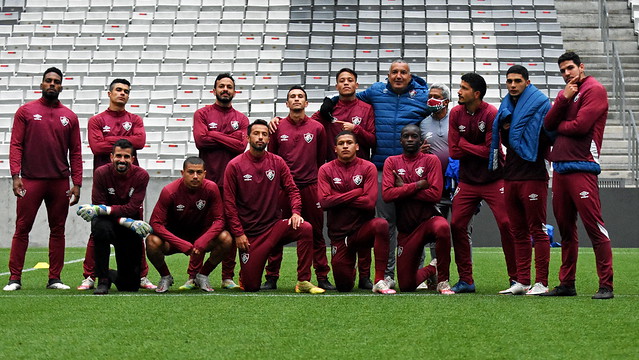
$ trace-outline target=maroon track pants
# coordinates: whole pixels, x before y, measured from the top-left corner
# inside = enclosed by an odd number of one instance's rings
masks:
[[[95,248],[94,240],[92,235],[90,235],[87,245],[84,262],[83,263],[83,274],[84,278],[91,276],[92,278],[96,279],[95,268],[95,263],[94,246]],[[140,277],[147,277],[149,268],[146,258],[145,252],[143,250],[141,260],[141,270]]]

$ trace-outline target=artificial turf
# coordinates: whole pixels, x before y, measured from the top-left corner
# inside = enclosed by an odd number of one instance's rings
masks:
[[[294,293],[296,256],[293,248],[286,248],[278,290],[252,294],[219,288],[220,274],[217,268],[210,277],[216,292],[210,295],[197,291],[182,292],[176,289],[186,280],[187,257],[180,255],[169,256],[168,263],[177,282],[166,295],[147,291],[132,294],[113,291],[108,296],[92,296],[91,292],[46,290],[47,270],[24,272],[21,291],[0,292],[0,359],[79,359],[94,358],[117,359],[190,359],[371,358],[487,358],[551,358],[566,359],[635,358],[639,353],[639,282],[639,249],[614,249],[615,299],[605,301],[589,299],[598,288],[593,253],[590,248],[581,248],[577,277],[577,297],[553,298],[495,295],[508,286],[503,256],[498,248],[474,248],[474,256],[477,293],[445,296],[428,291],[390,296],[374,295],[369,291],[357,290],[344,294],[330,292],[324,296]],[[81,261],[65,265],[62,279],[73,288],[82,280]],[[48,259],[46,249],[32,248],[27,254],[26,268]],[[561,250],[552,249],[550,286],[556,285]],[[66,254],[66,261],[82,258],[85,249],[69,248]],[[8,249],[0,249],[0,265],[8,262]],[[158,279],[157,272],[151,267],[150,277],[155,283]],[[452,282],[456,280],[455,264],[451,264]],[[0,275],[0,284],[5,285],[9,275]]]

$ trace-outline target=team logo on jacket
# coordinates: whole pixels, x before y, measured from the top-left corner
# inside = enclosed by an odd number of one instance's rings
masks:
[[[110,132],[111,130],[111,128],[107,125],[105,125],[102,129],[103,132],[106,133]]]
[[[206,205],[206,201],[201,199],[196,202],[196,208],[197,206],[198,210],[203,210]]]
[[[464,125],[459,125],[458,130],[459,128],[459,132],[465,132],[466,128]]]
[[[352,117],[352,123],[355,125],[360,125],[362,120],[362,118],[358,116],[354,116],[356,117]]]
[[[274,179],[275,175],[275,171],[271,169],[270,169],[265,172],[267,178],[271,181]]]
[[[478,124],[478,127],[481,132],[485,132],[485,130],[486,126],[484,121],[480,121]]]
[[[247,264],[248,260],[249,262],[250,254],[248,253],[242,253],[241,256],[241,260],[243,264]]]
[[[335,184],[337,185],[342,184],[342,179],[338,177],[336,177],[332,179],[334,183]]]
[[[62,116],[61,115],[60,120],[63,126],[67,126],[69,124],[69,120],[66,116]]]
[[[417,91],[413,89],[413,90],[410,91],[409,94],[410,97],[413,98],[416,96],[417,92]]]
[[[231,121],[231,126],[234,130],[238,130],[239,128],[239,122],[237,121]]]
[[[335,246],[331,246],[331,255],[334,256],[335,256],[335,255],[337,251],[337,247]]]
[[[356,185],[360,185],[362,183],[363,177],[362,175],[356,175],[352,177],[353,181]]]
[[[184,205],[180,204],[179,203],[176,207],[176,211],[180,211],[178,212],[184,211],[185,207]]]
[[[41,121],[42,119],[42,115],[38,114],[34,114],[33,117],[33,119],[37,121]]]
[[[583,191],[579,193],[580,197],[580,198],[585,199],[589,198],[589,192],[585,191]]]
[[[243,175],[243,180],[246,181],[252,181],[252,175],[248,174],[244,174],[246,175]]]
[[[537,201],[539,197],[539,195],[534,193],[531,193],[529,196],[530,201]]]
[[[501,187],[499,190],[499,191],[503,196],[504,192],[504,187]]]
[[[113,188],[108,188],[107,190],[109,195],[115,195],[115,189]]]
[[[132,196],[134,192],[134,188],[132,187],[131,187],[128,194],[130,198],[131,196],[132,198]]]
[[[402,255],[403,251],[403,246],[398,246],[397,251],[397,256],[400,257]]]
[[[217,123],[213,122],[212,122],[208,124],[210,130],[211,129],[217,129],[218,125]]]
[[[126,131],[127,131],[131,130],[132,126],[132,123],[127,121],[122,124],[123,129]]]
[[[309,133],[305,133],[304,136],[304,140],[308,143],[312,142],[314,136],[312,135],[314,134]]]
[[[397,174],[401,176],[407,175],[406,174],[406,170],[402,168],[401,168],[397,170]]]
[[[284,134],[283,133],[280,137],[280,142],[284,142],[288,141],[289,137],[288,135]]]
[[[579,93],[574,97],[573,102],[577,102],[578,101],[580,97],[580,93]]]
[[[416,174],[421,178],[424,173],[424,167],[419,167],[415,169]]]
[[[429,139],[433,137],[433,132],[427,132],[425,136],[426,139]]]

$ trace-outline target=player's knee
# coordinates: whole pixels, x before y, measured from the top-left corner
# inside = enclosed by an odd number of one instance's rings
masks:
[[[379,233],[386,234],[389,232],[389,225],[387,220],[383,218],[374,218],[372,221],[372,225],[375,233]]]
[[[162,243],[162,240],[157,236],[152,234],[147,236],[146,241],[146,245],[147,251],[156,251],[161,247]]]
[[[230,248],[233,242],[233,238],[232,237],[228,231],[222,231],[218,237],[218,240],[220,244],[223,248]]]

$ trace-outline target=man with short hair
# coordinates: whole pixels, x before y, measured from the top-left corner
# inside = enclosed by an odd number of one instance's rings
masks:
[[[213,181],[206,179],[206,170],[204,161],[197,157],[189,157],[183,162],[182,177],[172,182],[163,188],[153,211],[150,223],[154,230],[154,234],[148,236],[146,240],[148,257],[161,276],[156,292],[165,294],[173,283],[173,278],[165,261],[165,256],[180,253],[190,256],[188,270],[189,280],[179,289],[190,290],[198,287],[204,292],[213,292],[208,276],[227,254],[233,240],[228,232],[224,230],[224,222],[223,204],[218,187]],[[207,262],[202,265],[205,252],[211,252]]]
[[[289,110],[289,115],[280,121],[279,125],[273,133],[269,143],[269,151],[282,157],[288,166],[300,194],[302,206],[301,216],[313,226],[313,263],[319,287],[326,290],[336,290],[328,279],[329,268],[326,253],[326,245],[323,235],[323,213],[318,204],[317,175],[319,167],[324,164],[326,157],[326,136],[322,124],[306,116],[305,110],[308,105],[306,91],[300,86],[294,86],[288,91],[286,105]],[[261,290],[275,289],[281,264],[282,249],[277,248],[270,257],[266,270],[266,280]],[[284,218],[290,216],[289,205],[288,193],[281,193],[280,201],[282,205]]]
[[[356,256],[363,248],[369,253],[372,246],[375,252],[375,283],[372,288],[373,292],[384,294],[394,294],[395,290],[391,289],[384,279],[388,253],[388,224],[384,218],[374,218],[375,203],[377,198],[377,175],[375,166],[368,161],[358,158],[357,153],[359,148],[355,134],[349,131],[342,131],[337,136],[334,148],[337,158],[321,166],[318,173],[319,203],[327,211],[328,221],[328,233],[331,240],[332,265],[335,282],[338,291],[343,292],[351,291],[354,285]]]
[[[504,178],[504,193],[505,203],[514,238],[517,272],[517,280],[507,289],[499,292],[508,295],[540,295],[548,290],[548,270],[550,255],[550,244],[546,229],[546,207],[548,174],[546,169],[545,158],[550,146],[550,142],[543,129],[544,118],[550,107],[549,98],[530,83],[527,69],[519,64],[508,68],[506,83],[508,94],[503,99],[493,125],[492,142],[489,163],[490,170],[497,168],[500,146],[504,145],[507,149],[505,162],[503,166]],[[531,236],[534,242],[536,282],[531,287],[530,274],[532,251]]]
[[[451,110],[449,124],[449,149],[451,158],[459,160],[459,183],[454,195],[452,206],[451,230],[456,262],[459,274],[459,280],[451,289],[456,293],[476,292],[472,272],[471,246],[468,239],[468,225],[479,204],[482,200],[486,201],[493,213],[499,229],[510,282],[516,281],[516,268],[513,238],[504,204],[502,171],[500,163],[493,172],[488,170],[488,160],[492,136],[492,125],[498,109],[482,100],[487,90],[486,83],[482,76],[475,73],[466,73],[461,78],[458,105]]]
[[[143,238],[152,232],[148,223],[141,220],[141,209],[144,200],[149,179],[148,173],[143,169],[133,164],[134,158],[134,149],[132,143],[125,139],[115,141],[111,156],[111,162],[96,169],[94,173],[92,195],[92,203],[83,205],[78,208],[77,214],[85,220],[91,223],[91,231],[94,241],[95,273],[99,284],[93,292],[97,295],[108,294],[111,284],[114,282],[119,291],[135,292],[139,290],[141,265],[140,259],[143,255],[144,249]],[[110,245],[114,246],[117,265],[117,271],[109,270]]]
[[[225,171],[224,194],[225,211],[229,229],[240,252],[241,266],[240,279],[244,290],[252,292],[260,290],[260,281],[267,258],[273,249],[297,240],[298,268],[298,281],[294,291],[315,294],[322,294],[325,290],[315,286],[309,281],[311,276],[310,268],[312,264],[312,227],[301,216],[302,206],[299,191],[296,187],[288,167],[282,158],[265,150],[270,139],[267,121],[257,119],[248,127],[249,143],[250,147],[248,151],[230,161]],[[279,217],[280,209],[278,198],[281,190],[289,195],[292,216],[286,220]]]
[[[145,145],[146,135],[142,118],[135,114],[128,112],[125,108],[130,96],[131,84],[127,79],[114,79],[110,84],[107,94],[110,102],[108,107],[105,111],[90,118],[87,127],[87,135],[90,148],[94,155],[93,164],[94,173],[100,166],[111,163],[110,156],[115,142],[120,139],[126,139],[132,143],[134,150],[134,160],[133,164],[139,166],[135,151],[142,149]],[[84,279],[77,289],[86,290],[94,288],[95,278],[94,240],[89,236],[83,267],[83,273]],[[140,288],[155,289],[155,287],[147,277],[148,273],[148,265],[146,261],[146,256],[142,253],[142,269],[140,283]]]
[[[234,77],[227,73],[221,73],[216,78],[213,91],[216,98],[215,103],[199,109],[195,112],[193,120],[193,133],[196,146],[199,150],[199,157],[203,159],[206,164],[206,178],[214,182],[218,185],[222,197],[223,191],[224,172],[229,161],[246,150],[247,140],[245,133],[249,124],[248,117],[233,108],[232,101],[236,93]],[[226,289],[234,289],[238,287],[233,281],[237,249],[232,243],[227,258],[222,261],[222,287]]]
[[[7,291],[21,290],[21,277],[29,241],[29,235],[39,208],[44,200],[46,206],[50,231],[49,246],[49,274],[48,289],[70,289],[59,279],[64,263],[65,241],[65,223],[69,206],[75,205],[79,199],[82,182],[82,160],[80,132],[78,118],[70,109],[60,103],[58,97],[62,89],[62,73],[58,68],[52,67],[44,71],[40,88],[42,92],[42,98],[23,105],[16,111],[11,135],[10,154],[10,171],[13,181],[13,193],[17,197],[16,220],[16,228],[12,241],[9,262],[10,277],[8,283],[3,289]],[[69,190],[69,177],[74,186]]]
[[[545,118],[544,124],[547,130],[557,132],[557,137],[548,159],[553,162],[553,209],[562,239],[562,262],[559,274],[560,285],[542,295],[551,296],[576,296],[575,281],[576,265],[578,254],[577,213],[581,219],[593,245],[599,282],[599,289],[592,299],[613,299],[613,275],[611,242],[602,218],[597,175],[601,172],[599,159],[608,110],[607,90],[594,78],[585,74],[585,66],[575,52],[567,52],[559,57],[558,63],[561,74],[567,84],[565,88],[559,92],[552,107]]]
[[[452,294],[449,283],[450,249],[450,228],[447,221],[437,209],[436,204],[441,198],[443,179],[440,162],[435,155],[419,152],[423,142],[420,129],[417,125],[409,124],[404,127],[401,133],[401,143],[404,150],[403,154],[388,157],[385,162],[382,188],[384,201],[395,203],[397,211],[398,241],[397,268],[398,281],[401,291],[413,291],[430,276],[437,275],[437,290],[443,294]],[[435,242],[437,258],[433,259],[428,266],[420,268],[420,261],[425,245],[430,242]]]

